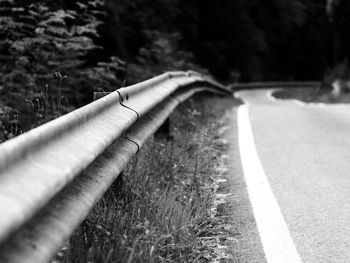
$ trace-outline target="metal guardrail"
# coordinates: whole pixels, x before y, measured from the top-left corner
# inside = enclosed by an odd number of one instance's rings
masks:
[[[277,81],[273,82],[256,82],[242,83],[244,82],[239,83],[235,83],[228,86],[228,88],[234,91],[234,90],[247,89],[268,88],[277,88],[282,87],[280,88],[299,87],[315,87],[320,86],[320,81],[288,81],[290,82],[282,81]]]
[[[132,156],[137,152],[150,135],[154,133],[180,103],[197,92],[207,90],[224,94],[231,93],[228,89],[216,82],[195,72],[169,72],[138,84],[120,89],[92,103],[15,138],[0,145],[0,263],[48,262],[85,218],[97,202],[118,176]]]

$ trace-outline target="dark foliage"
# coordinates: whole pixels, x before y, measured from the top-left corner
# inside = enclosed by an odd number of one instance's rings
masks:
[[[345,0],[339,0],[337,1],[331,1],[332,3],[330,8],[330,14],[333,26],[334,42],[334,61],[336,64],[340,63],[344,61],[344,59],[349,60],[350,58],[350,16],[349,18],[350,10],[350,2]]]
[[[106,85],[110,86],[118,80],[105,65],[98,64],[93,67],[86,67],[88,53],[98,48],[92,39],[98,37],[97,28],[103,23],[99,20],[105,15],[100,9],[103,3],[97,0],[84,3],[77,2],[74,9],[62,9],[58,3],[50,3],[25,1],[21,2],[13,0],[0,0],[0,114],[0,142],[69,111],[90,101],[94,89],[102,88]]]
[[[118,1],[108,0],[107,3],[109,12],[107,25],[103,30],[101,43],[110,54],[118,55],[130,62],[134,61],[140,49],[148,45],[147,38],[147,31],[157,31],[168,34],[175,32],[183,37],[179,47],[195,55],[195,61],[210,70],[212,74],[224,81],[229,81],[236,78],[238,71],[243,80],[276,79],[320,79],[324,73],[327,67],[331,66],[333,57],[333,40],[332,26],[326,12],[326,1],[312,0],[252,0],[248,1],[238,0],[172,0],[162,1],[140,0],[132,1],[122,0]],[[339,41],[345,47],[349,47],[347,37],[348,27],[342,21],[342,26],[336,25],[344,31]],[[345,15],[339,14],[342,20],[350,20],[345,16],[347,11],[339,7]],[[347,55],[343,51],[342,58]]]
[[[130,84],[161,73],[167,70],[183,70],[192,69],[206,73],[206,69],[221,81],[228,82],[237,81],[293,79],[297,80],[320,79],[332,67],[350,60],[350,5],[348,0],[219,0],[76,0],[40,1],[20,0],[0,0],[0,125],[7,135],[0,132],[0,142],[30,128],[91,101],[93,91],[101,89],[106,91],[113,90],[125,84]],[[64,79],[54,77],[54,72],[59,72]]]

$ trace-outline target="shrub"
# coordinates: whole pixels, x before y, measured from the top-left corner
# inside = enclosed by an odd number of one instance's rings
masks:
[[[11,122],[16,115],[21,125],[20,130],[25,131],[31,128],[85,104],[92,100],[92,91],[101,88],[108,90],[106,86],[116,85],[118,81],[116,76],[111,69],[111,64],[120,65],[113,60],[109,65],[102,64],[86,67],[86,57],[88,53],[98,48],[92,39],[98,37],[97,29],[102,24],[101,20],[104,16],[102,0],[93,0],[83,3],[77,2],[75,10],[65,10],[51,6],[47,3],[31,3],[14,0],[0,0],[0,113],[1,127],[0,142],[19,134],[14,134],[7,122]],[[105,77],[100,76],[104,73]]]

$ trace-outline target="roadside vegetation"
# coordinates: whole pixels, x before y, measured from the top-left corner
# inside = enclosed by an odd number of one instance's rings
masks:
[[[97,28],[101,23],[101,19],[104,15],[100,1],[90,1],[85,4],[79,4],[75,10],[55,8],[51,5],[42,2],[32,3],[28,1],[0,0],[0,91],[1,95],[0,102],[0,142],[10,139],[32,128],[68,112],[90,100],[86,96],[90,96],[95,87],[100,87],[108,75],[108,70],[103,77],[104,67],[88,68],[82,67],[86,61],[85,56],[91,51],[97,48],[93,41],[93,36],[98,36]],[[110,84],[117,82],[115,77],[105,81]]]
[[[335,93],[332,92],[332,90],[323,90],[320,88],[294,88],[296,89],[283,90],[277,91],[272,94],[275,97],[279,99],[295,99],[307,103],[316,103],[335,104],[339,104],[339,103],[343,104],[350,103],[350,94],[347,90]]]
[[[133,60],[129,63],[119,57],[117,45],[114,52],[109,52],[107,47],[109,43],[105,38],[105,31],[111,15],[104,0],[72,1],[38,1],[0,0],[0,143],[71,111],[92,101],[94,91],[113,91],[123,86],[138,82],[162,73],[168,70],[196,70],[206,74],[208,72],[194,63],[192,54],[177,48],[181,37],[175,33],[162,33],[150,30],[144,32],[145,42]],[[117,36],[119,32],[113,30],[113,34]]]
[[[328,44],[328,61],[325,65],[327,66],[323,69],[323,76],[318,77],[321,81],[320,87],[316,89],[294,89],[276,92],[275,95],[277,98],[296,99],[306,102],[335,103],[350,103],[350,66],[349,68],[350,51],[349,32],[350,20],[348,15],[350,11],[350,2],[345,0],[326,0],[326,16],[328,20],[328,29],[324,32],[327,32]]]
[[[322,81],[320,83],[319,87],[311,88],[294,88],[287,90],[286,89],[274,92],[273,96],[280,99],[296,99],[308,103],[326,103],[330,104],[345,103],[350,103],[350,70],[349,66],[347,62],[343,62],[336,66],[333,70],[329,70]]]
[[[215,197],[219,187],[215,180],[219,173],[217,169],[222,163],[221,157],[229,149],[217,135],[221,124],[219,120],[224,115],[226,108],[231,108],[234,104],[233,98],[210,98],[202,95],[180,107],[171,117],[171,139],[166,139],[162,134],[151,139],[129,165],[122,175],[109,190],[65,246],[59,253],[53,262],[77,263],[82,262],[205,262],[231,262],[229,252],[224,248],[235,243],[234,231],[229,222],[229,217],[219,209]]]

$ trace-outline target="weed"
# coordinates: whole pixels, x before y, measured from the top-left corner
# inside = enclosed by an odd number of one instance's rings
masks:
[[[62,95],[62,90],[63,80],[68,77],[59,72],[55,72],[54,76],[58,78],[59,82],[57,87],[56,96],[50,96],[49,89],[49,85],[45,84],[44,92],[41,92],[39,97],[29,98],[23,98],[30,108],[30,110],[20,111],[19,112],[12,110],[8,107],[6,112],[7,116],[12,116],[12,119],[8,118],[6,120],[6,115],[0,113],[1,126],[0,127],[0,143],[8,139],[10,139],[19,135],[25,131],[27,131],[42,124],[59,116],[63,114],[62,101],[67,98]],[[65,104],[69,105],[68,100]]]
[[[62,101],[62,88],[63,80],[68,77],[67,76],[60,73],[62,72],[55,72],[54,75],[59,81],[57,88],[57,93],[56,97],[57,99],[56,110],[59,114],[60,110]]]

